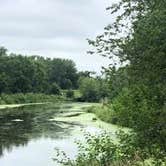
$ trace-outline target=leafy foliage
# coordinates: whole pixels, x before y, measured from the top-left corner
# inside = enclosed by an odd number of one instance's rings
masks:
[[[82,94],[82,98],[84,101],[95,102],[93,101],[98,101],[103,98],[108,96],[108,86],[106,82],[104,80],[92,78],[86,77],[82,77],[81,79],[80,77],[79,84],[79,89]]]
[[[66,93],[66,97],[69,98],[74,98],[74,91],[72,90],[68,90]]]
[[[133,133],[125,133],[124,131],[120,131],[116,134],[118,141],[112,140],[110,134],[108,133],[102,133],[99,135],[92,135],[88,133],[85,134],[85,142],[84,144],[80,143],[80,141],[77,142],[79,152],[78,155],[74,161],[69,158],[65,153],[58,150],[56,150],[57,153],[59,158],[55,158],[56,161],[63,165],[74,166],[83,166],[87,165],[92,166],[110,166],[108,165],[117,166],[133,166],[152,165],[156,166],[159,165],[164,166],[165,158],[161,159],[153,156],[153,154],[148,152],[148,149],[142,149],[138,146],[136,141],[134,140],[137,136]],[[152,159],[150,160],[146,160],[150,158],[154,158]]]
[[[0,60],[0,93],[26,93],[30,92],[39,93],[58,93],[57,91],[55,92],[55,84],[61,88],[63,89],[76,88],[77,86],[78,75],[77,72],[74,62],[70,60],[58,59],[53,59],[45,58],[37,56],[25,56],[13,54],[8,55],[5,48],[1,47],[0,50],[0,55],[1,53]]]
[[[111,94],[109,95],[111,100],[111,107],[105,110],[101,109],[101,112],[97,111],[97,113],[102,119],[116,123],[123,126],[127,126],[133,128],[137,136],[134,140],[143,150],[148,149],[148,154],[154,154],[154,157],[162,157],[166,152],[166,127],[165,123],[166,119],[166,105],[165,101],[166,97],[166,81],[165,77],[166,73],[166,44],[166,14],[165,9],[166,5],[166,1],[160,0],[122,0],[106,9],[117,16],[114,22],[106,27],[102,35],[97,36],[95,40],[88,40],[90,45],[94,46],[94,49],[88,53],[92,54],[96,53],[105,57],[111,58],[113,63],[111,63],[108,69],[105,69],[106,75],[110,85]],[[119,68],[119,62],[123,67]],[[108,115],[111,118],[107,118]],[[108,114],[104,115],[101,114]]]
[[[150,146],[153,144],[158,144],[161,148],[165,149],[166,147],[166,143],[165,139],[166,135],[166,127],[165,123],[166,111],[165,107],[161,108],[157,104],[156,106],[155,97],[149,98],[149,93],[148,95],[147,87],[140,86],[136,86],[129,89],[124,89],[122,93],[114,100],[112,107],[112,119],[116,119],[116,123],[125,126],[133,128],[138,134],[139,135],[141,144],[145,146]]]
[[[166,93],[166,81],[165,77],[166,73],[165,67],[166,61],[166,49],[165,45],[166,41],[166,20],[165,22],[166,14],[165,9],[166,5],[166,1],[158,0],[150,0],[152,1],[144,0],[122,0],[106,9],[112,13],[110,14],[117,14],[117,16],[114,23],[106,27],[102,35],[97,36],[95,40],[88,40],[90,45],[94,46],[96,53],[108,57],[113,60],[114,64],[110,64],[110,68],[105,70],[110,84],[111,93],[110,97],[113,105],[111,116],[115,124],[116,121],[120,125],[132,127],[137,132],[140,139],[140,145],[143,141],[147,145],[152,145],[156,144],[166,150],[166,141],[165,139],[166,127],[165,123],[166,119],[165,103]],[[117,62],[121,62],[124,66],[124,67],[117,69]]]
[[[52,84],[50,88],[49,93],[50,94],[60,95],[61,94],[60,89],[60,88],[57,84],[56,82]]]

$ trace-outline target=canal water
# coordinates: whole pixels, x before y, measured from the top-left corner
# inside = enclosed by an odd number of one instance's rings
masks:
[[[77,153],[77,147],[75,141],[78,140],[83,140],[84,132],[96,133],[101,130],[90,123],[91,120],[92,122],[94,118],[84,112],[84,108],[91,105],[87,103],[62,103],[52,104],[48,103],[50,104],[31,106],[24,106],[16,108],[1,109],[0,112],[0,166],[58,166],[59,164],[52,159],[57,157],[55,147],[63,151],[72,159],[74,159]],[[84,122],[85,118],[89,118],[89,124]],[[80,116],[83,119],[79,119]]]

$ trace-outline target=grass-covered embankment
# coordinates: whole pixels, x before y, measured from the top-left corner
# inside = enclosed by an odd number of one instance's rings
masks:
[[[62,96],[54,95],[50,95],[39,93],[41,94],[30,93],[22,94],[24,93],[20,93],[16,94],[1,94],[0,97],[0,105],[17,104],[34,103],[52,102],[53,102],[61,100],[64,100],[64,97]]]
[[[26,106],[40,105],[48,104],[52,102],[44,102],[42,103],[32,103],[18,104],[8,104],[0,105],[0,109],[13,108],[21,107]]]

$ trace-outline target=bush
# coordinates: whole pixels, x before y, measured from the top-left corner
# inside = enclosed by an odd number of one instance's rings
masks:
[[[134,131],[138,133],[138,139],[142,142],[143,146],[150,146],[154,144],[157,144],[164,149],[166,149],[166,127],[165,123],[166,113],[166,109],[156,102],[155,96],[150,96],[149,92],[145,86],[134,86],[129,89],[124,89],[120,95],[114,100],[112,106],[113,104],[112,118],[116,118],[117,125],[118,124],[124,126],[130,127],[134,129]]]
[[[78,148],[78,155],[74,161],[69,159],[65,153],[57,150],[57,156],[59,156],[59,158],[55,158],[55,160],[64,165],[73,166],[83,166],[87,165],[92,166],[124,166],[140,166],[145,165],[146,161],[150,159],[151,157],[152,161],[150,165],[152,165],[157,166],[162,165],[164,166],[165,160],[165,159],[164,155],[155,158],[152,153],[150,153],[148,149],[144,149],[139,147],[136,140],[137,135],[133,133],[126,133],[120,130],[117,134],[117,140],[119,141],[112,140],[110,134],[105,132],[99,135],[95,135],[85,134],[85,140],[84,144],[79,141],[77,142]]]
[[[6,104],[10,104],[15,103],[15,97],[14,99],[12,95],[2,94],[1,95],[1,101],[2,99],[5,103]]]
[[[82,95],[82,99],[85,101],[93,102],[97,102],[101,99],[108,96],[108,89],[107,84],[103,81],[105,80],[100,80],[92,78],[86,77],[82,77],[79,81],[79,89]]]
[[[123,89],[119,96],[114,99],[111,106],[91,108],[87,111],[95,113],[101,120],[112,123],[132,128],[136,135],[134,139],[135,144],[141,149],[146,149],[147,154],[151,154],[154,158],[159,158],[157,159],[163,158],[166,152],[166,127],[165,123],[166,115],[166,110],[164,106],[160,104],[160,100],[158,100],[157,94],[154,95],[146,86],[136,85],[129,88]]]
[[[69,98],[74,98],[74,91],[72,90],[68,90],[66,93],[66,97]]]
[[[82,98],[86,101],[92,102],[97,101],[99,101],[98,86],[98,84],[95,79],[91,78],[83,78],[81,79],[79,84],[80,84],[79,88],[81,93],[82,93]]]
[[[57,85],[58,84],[54,82],[51,86],[49,90],[49,94],[60,95],[61,94],[60,89],[61,88]]]

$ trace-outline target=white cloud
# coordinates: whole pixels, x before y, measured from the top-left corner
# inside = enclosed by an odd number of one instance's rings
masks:
[[[102,32],[105,25],[107,25],[112,19],[105,10],[106,6],[110,4],[111,0],[53,0],[0,0],[0,45],[7,47],[10,51],[18,53],[27,54],[36,54],[49,57],[56,57],[69,58],[74,60],[80,70],[92,70],[99,71],[102,65],[108,65],[108,60],[101,57],[95,56],[92,57],[85,54],[89,48],[87,43],[86,38],[94,38],[97,34]]]

